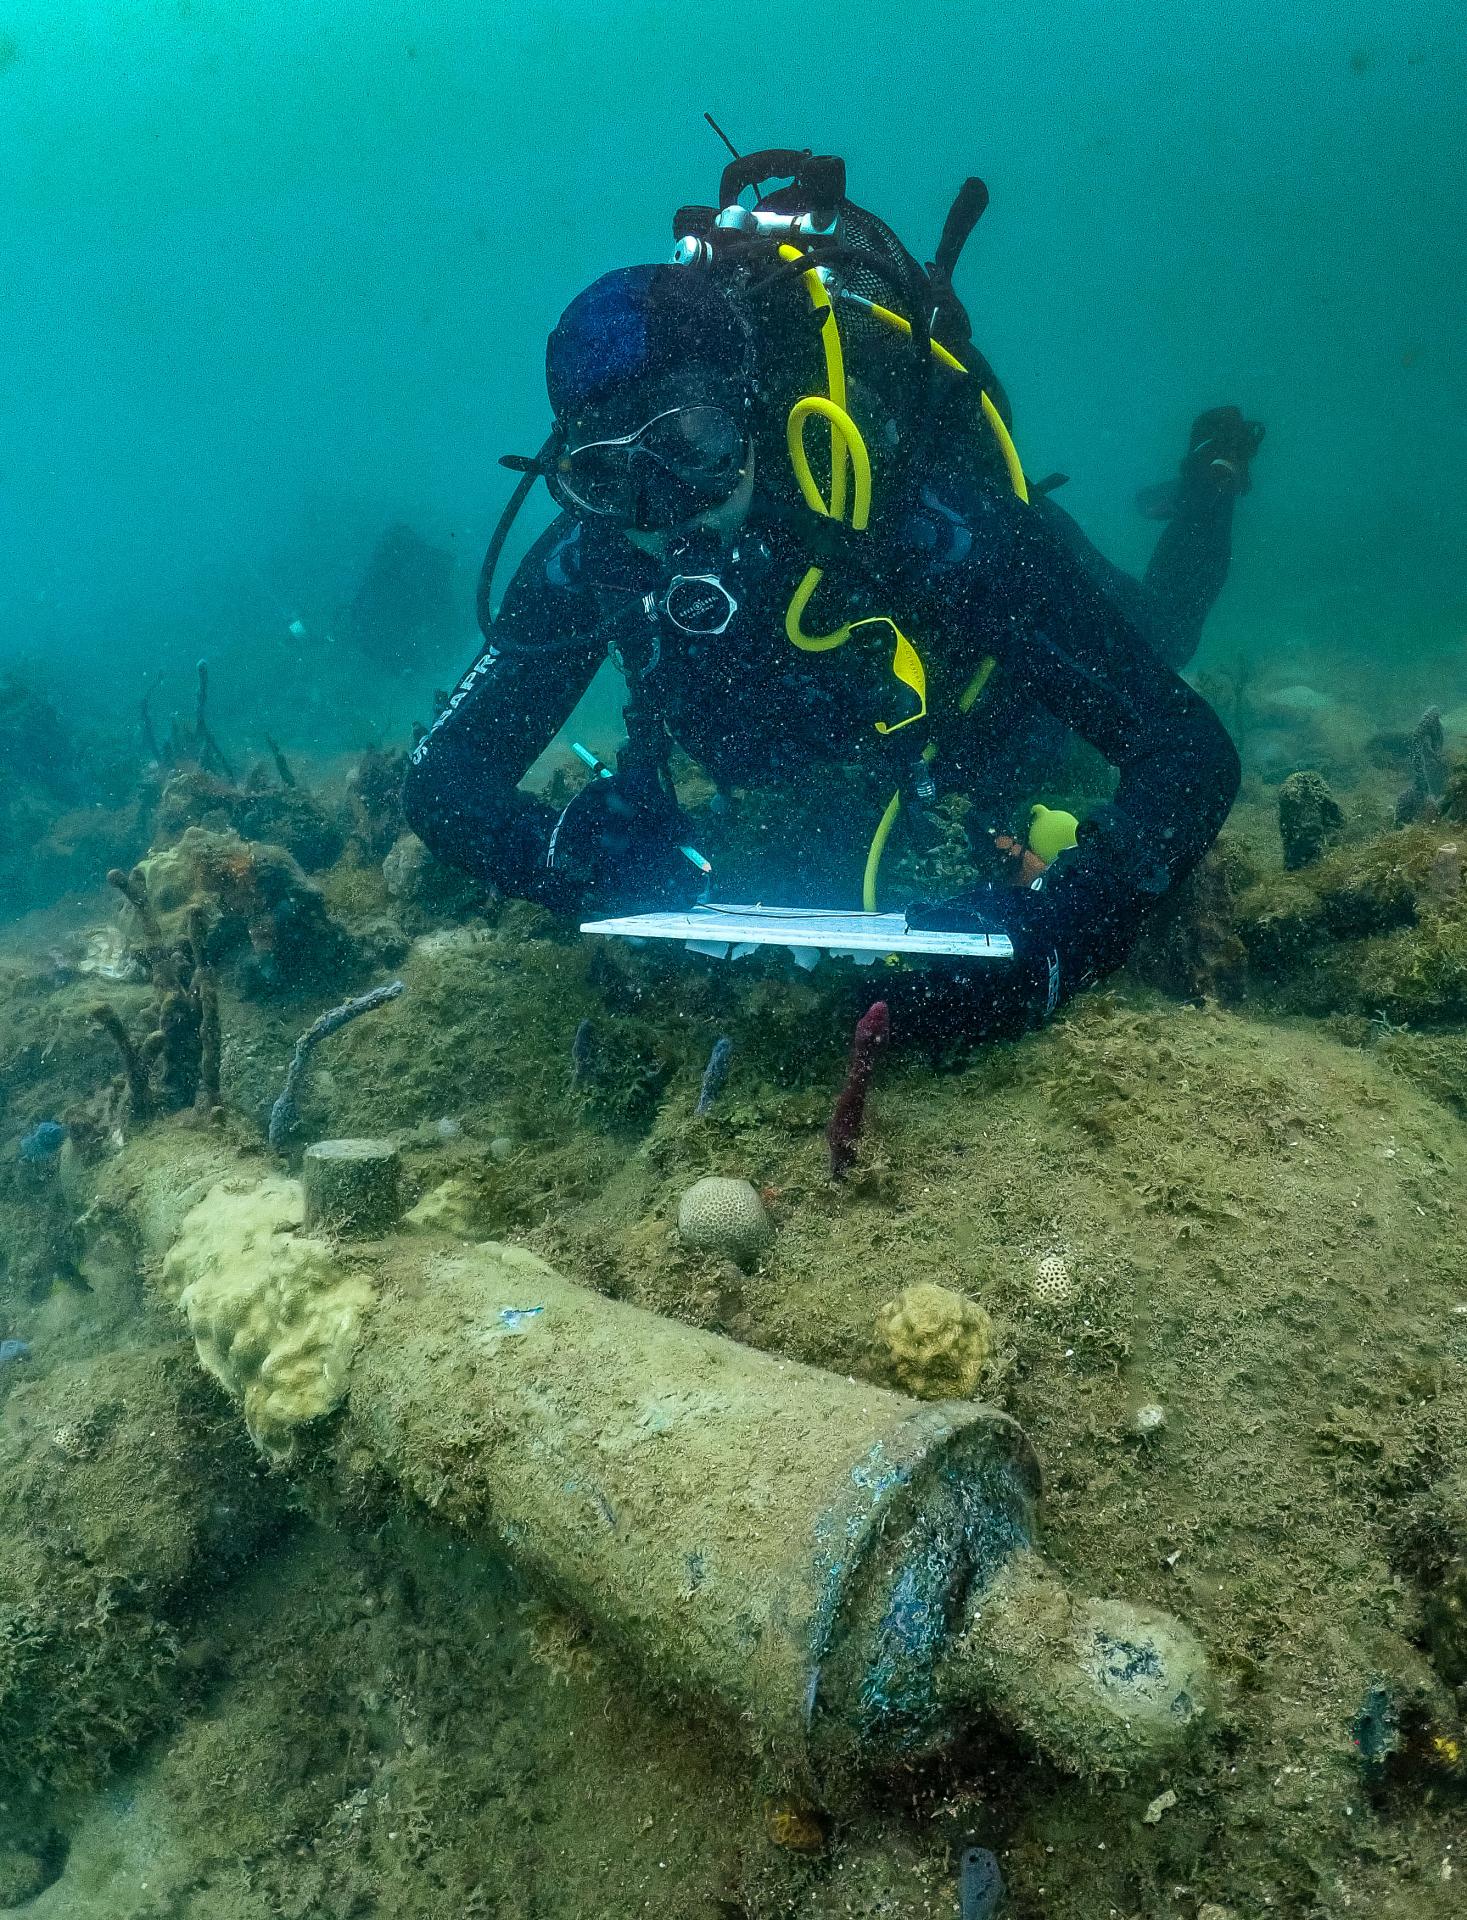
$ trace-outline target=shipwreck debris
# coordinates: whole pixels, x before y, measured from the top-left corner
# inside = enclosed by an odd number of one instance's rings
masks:
[[[371,1238],[391,1230],[402,1217],[401,1154],[393,1141],[375,1139],[338,1139],[317,1142],[306,1148],[302,1164],[302,1181],[305,1199],[304,1224],[307,1232],[326,1232],[341,1238]]]
[[[1324,777],[1312,769],[1293,773],[1281,784],[1278,797],[1278,820],[1285,870],[1295,871],[1315,863],[1342,837],[1345,818]]]

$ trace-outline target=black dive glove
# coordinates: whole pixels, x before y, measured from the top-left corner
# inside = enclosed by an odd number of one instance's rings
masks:
[[[934,960],[901,978],[896,997],[910,1020],[936,1037],[975,1040],[1000,1037],[1042,1025],[1071,991],[1054,913],[1033,889],[990,884],[948,900],[914,903],[905,914],[909,927],[929,931],[1000,934],[1012,941],[1013,958],[980,961]]]
[[[985,886],[946,901],[913,904],[907,911],[908,926],[927,930],[1005,933],[1015,949],[1012,960],[934,963],[902,980],[902,992],[919,1023],[955,1038],[988,1039],[1040,1026],[1073,994],[1114,970],[1125,959],[1146,913],[1171,883],[1168,868],[1150,853],[1133,823],[1113,805],[1099,808],[1081,825],[1081,845],[1061,853],[1031,887]]]
[[[617,775],[594,778],[573,798],[554,823],[546,852],[543,897],[564,912],[639,912],[690,906],[705,886],[705,875],[679,850],[691,839],[686,816],[653,779],[634,780]]]

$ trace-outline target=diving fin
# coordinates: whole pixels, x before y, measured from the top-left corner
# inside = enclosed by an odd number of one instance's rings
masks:
[[[962,1856],[959,1879],[960,1920],[992,1920],[999,1911],[1005,1892],[1004,1883],[997,1859],[992,1851],[978,1847],[969,1847]]]

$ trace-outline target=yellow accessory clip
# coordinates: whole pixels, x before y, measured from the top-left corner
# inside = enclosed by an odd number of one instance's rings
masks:
[[[826,419],[830,425],[834,463],[837,447],[843,456],[838,469],[843,475],[847,460],[853,476],[854,499],[850,523],[855,530],[864,531],[869,523],[872,488],[871,464],[864,440],[848,412],[829,398],[810,396],[799,401],[791,410],[787,425],[787,441],[792,465],[803,496],[810,509],[826,517],[837,517],[820,493],[804,445],[804,427],[813,416]],[[876,731],[888,735],[925,717],[927,710],[926,673],[918,652],[894,622],[884,615],[865,616],[824,635],[807,634],[800,622],[823,577],[822,568],[810,568],[786,610],[786,635],[802,651],[817,652],[839,648],[860,628],[885,626],[894,637],[893,675],[914,694],[917,710],[899,722],[876,721]]]

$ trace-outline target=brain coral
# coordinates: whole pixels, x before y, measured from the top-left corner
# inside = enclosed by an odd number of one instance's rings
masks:
[[[678,1233],[685,1245],[722,1256],[744,1267],[753,1262],[772,1239],[772,1225],[758,1192],[744,1179],[705,1176],[681,1196],[678,1213]]]
[[[887,1370],[895,1383],[918,1398],[931,1400],[970,1397],[993,1345],[992,1323],[984,1309],[958,1293],[929,1282],[911,1285],[878,1312],[875,1336]]]
[[[482,1199],[470,1180],[461,1175],[453,1175],[428,1191],[405,1216],[404,1225],[420,1232],[447,1234],[468,1240],[485,1239]]]

